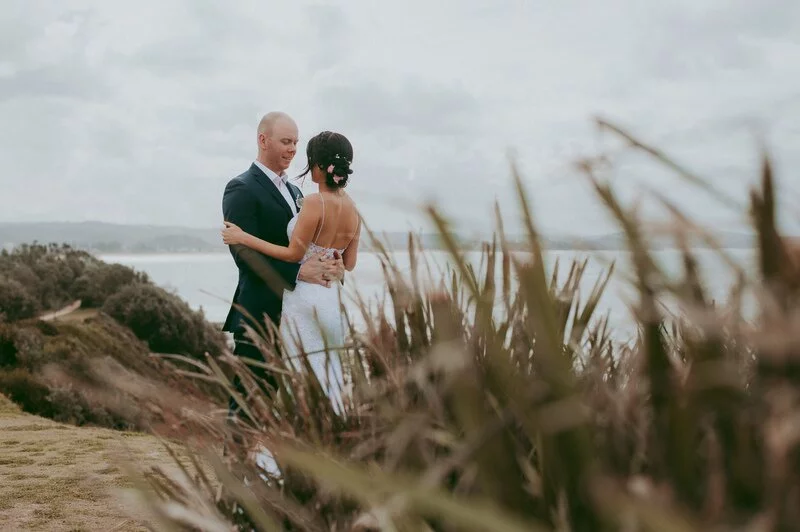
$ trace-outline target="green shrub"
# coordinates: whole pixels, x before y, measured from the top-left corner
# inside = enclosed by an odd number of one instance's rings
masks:
[[[185,354],[195,357],[202,358],[206,352],[217,355],[221,352],[224,345],[224,336],[206,321],[203,313],[192,308],[177,296],[152,285],[144,284],[133,284],[124,288],[109,298],[102,307],[103,311],[130,329],[137,337],[145,342],[153,352]]]
[[[0,369],[0,394],[4,395],[27,412],[49,418],[53,418],[57,412],[57,406],[50,401],[50,390],[47,385],[30,373],[26,368],[15,368],[10,370]]]
[[[89,267],[76,279],[71,291],[73,298],[82,300],[82,307],[97,308],[102,307],[107,299],[127,286],[140,283],[148,284],[149,280],[146,274],[141,273],[123,265],[115,264],[102,264]]]
[[[25,287],[30,299],[36,302],[36,309],[56,310],[77,300],[81,300],[83,308],[99,308],[108,297],[127,285],[137,283],[150,283],[148,276],[129,267],[117,264],[107,264],[88,253],[65,245],[60,246],[54,245],[45,246],[36,244],[19,246],[12,251],[0,254],[0,277],[15,281]],[[0,298],[7,290],[10,294],[12,289],[5,289],[0,285]]]
[[[0,322],[5,321],[13,321],[31,317],[37,314],[41,308],[39,303],[31,293],[18,281],[0,275]]]
[[[18,364],[17,348],[15,344],[15,336],[14,329],[9,325],[0,322],[0,368],[9,367],[14,367]]]
[[[20,366],[29,370],[34,370],[47,362],[48,355],[44,348],[45,344],[43,335],[37,327],[19,327],[14,324],[0,324],[0,368],[4,367],[11,368]]]

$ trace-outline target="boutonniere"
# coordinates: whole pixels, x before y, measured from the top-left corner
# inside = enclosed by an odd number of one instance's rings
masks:
[[[298,197],[295,202],[296,202],[297,209],[300,210],[302,207],[304,198],[302,197]]]

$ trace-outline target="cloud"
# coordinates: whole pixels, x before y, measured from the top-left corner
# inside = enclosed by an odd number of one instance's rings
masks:
[[[351,35],[356,29],[351,24],[346,14],[341,8],[331,5],[314,5],[306,8],[306,14],[309,28],[303,33],[310,33],[315,45],[308,53],[307,64],[309,71],[314,72],[335,68],[347,60],[348,52],[352,43]]]
[[[719,185],[744,192],[753,166],[755,144],[748,118],[761,119],[783,169],[796,164],[791,116],[800,103],[789,98],[800,91],[800,8],[788,0],[691,2],[684,0],[653,6],[629,0],[551,4],[502,0],[489,7],[454,1],[379,5],[363,1],[268,2],[245,0],[227,5],[209,0],[142,0],[136,3],[64,1],[54,5],[8,0],[0,26],[0,186],[0,220],[98,220],[206,226],[218,224],[220,195],[226,181],[248,167],[255,154],[254,131],[261,114],[274,109],[287,110],[299,123],[302,143],[323,128],[341,131],[353,141],[356,153],[351,193],[375,227],[401,229],[425,223],[418,211],[423,200],[434,197],[471,228],[490,225],[493,200],[512,210],[515,203],[506,152],[515,150],[544,226],[561,233],[605,232],[609,227],[586,184],[569,165],[574,157],[606,149],[613,141],[595,131],[589,117],[598,112],[680,157]],[[616,147],[617,183],[625,198],[635,197],[643,184],[667,190],[685,204],[695,205],[697,194]],[[718,217],[720,209],[692,207],[699,216]],[[292,170],[298,173],[304,165],[302,144]]]
[[[0,102],[16,99],[49,98],[72,100],[97,101],[110,97],[110,86],[98,67],[85,52],[90,30],[80,12],[67,11],[59,17],[47,20],[40,26],[32,25],[32,20],[23,18],[21,24],[12,24],[9,18],[7,24],[0,24],[4,36],[0,42],[3,52],[7,75],[0,77]]]
[[[404,79],[393,82],[366,79],[358,83],[323,86],[316,89],[315,98],[319,112],[333,123],[346,123],[350,127],[360,131],[371,131],[411,137],[418,136],[458,136],[469,133],[474,127],[481,111],[480,106],[475,98],[461,86],[430,83],[417,79]]]

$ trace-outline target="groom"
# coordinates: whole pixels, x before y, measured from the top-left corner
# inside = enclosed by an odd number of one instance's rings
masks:
[[[289,115],[279,112],[271,112],[262,117],[257,130],[258,158],[247,171],[227,182],[222,201],[224,220],[232,222],[248,233],[277,245],[288,246],[287,224],[299,210],[298,199],[303,197],[300,188],[288,183],[286,172],[296,152],[298,137],[298,127]],[[263,325],[265,315],[275,326],[279,326],[284,289],[294,290],[297,280],[326,285],[330,282],[342,281],[344,270],[341,258],[325,259],[321,256],[310,259],[302,265],[280,261],[240,245],[232,245],[230,251],[239,270],[238,282],[223,330],[234,334],[234,355],[263,360],[261,353],[245,336],[244,323],[259,330],[258,324]],[[257,377],[264,378],[273,389],[277,389],[277,381],[273,375],[258,367],[250,367]],[[242,307],[247,314],[240,312],[237,306]]]

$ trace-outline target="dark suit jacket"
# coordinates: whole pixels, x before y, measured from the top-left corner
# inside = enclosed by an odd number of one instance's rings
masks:
[[[223,330],[235,333],[244,332],[242,326],[243,322],[253,326],[253,319],[263,326],[265,313],[274,324],[279,325],[284,288],[294,290],[300,264],[280,261],[238,244],[229,248],[239,270],[238,282]],[[281,193],[267,175],[253,163],[248,170],[229,181],[225,189],[222,202],[224,219],[237,225],[244,231],[264,240],[282,246],[288,246],[287,226],[293,214]],[[298,212],[297,199],[302,197],[301,189],[291,184],[287,184]],[[249,316],[241,313],[235,306],[241,306]]]

